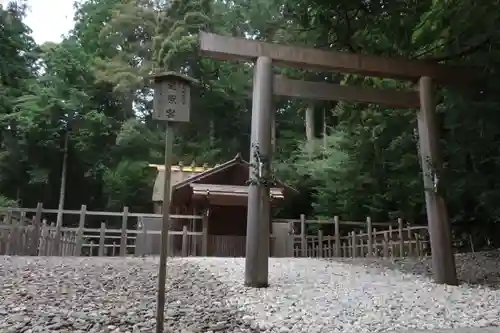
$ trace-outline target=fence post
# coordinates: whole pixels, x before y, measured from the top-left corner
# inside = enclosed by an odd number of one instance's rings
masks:
[[[305,215],[303,214],[300,215],[301,227],[301,245],[302,249],[301,254],[302,252],[302,257],[307,257],[307,251],[306,232],[306,228]]]
[[[334,218],[335,227],[334,225],[335,235],[335,256],[337,257],[341,257],[341,250],[340,231],[340,225],[339,218],[340,217],[336,216]]]
[[[286,243],[286,257],[295,257],[295,233],[294,222],[289,220],[288,225],[288,237]]]
[[[91,240],[89,246],[90,250],[89,252],[89,256],[91,257],[93,256],[94,246],[94,242],[95,241]]]
[[[388,245],[389,241],[389,233],[386,231],[384,231],[384,243],[383,245],[384,257],[387,258],[389,257],[389,249]]]
[[[101,222],[100,232],[99,241],[99,245],[98,254],[99,256],[103,256],[104,254],[105,236],[105,232],[106,232],[105,228],[106,228],[105,222]]]
[[[357,253],[358,257],[365,257],[365,248],[363,230],[359,230],[359,235],[357,238],[358,243],[357,244],[357,249],[359,246],[359,250],[357,250]],[[359,242],[358,240],[359,238]]]
[[[85,221],[86,211],[87,208],[86,205],[82,205],[81,207],[79,221],[79,226],[77,231],[76,240],[76,251],[75,255],[78,256],[82,256],[83,238]]]
[[[150,252],[149,249],[150,249],[149,246],[150,243],[147,238],[148,236],[146,222],[145,224],[143,219],[142,224],[142,236],[143,240],[142,249],[141,253],[140,253],[143,257]]]
[[[127,248],[127,226],[129,209],[126,205],[123,210],[122,223],[121,233],[120,246],[120,256],[126,256]]]
[[[63,244],[62,249],[63,247],[62,256],[67,256],[69,251],[68,250],[69,245],[70,241],[69,236],[67,233],[65,233],[62,238],[63,238]]]
[[[390,257],[394,257],[394,249],[393,232],[392,225],[389,225],[389,243],[390,253]]]
[[[399,244],[399,255],[402,259],[404,256],[404,246],[403,227],[403,222],[401,218],[398,218],[398,226]]]
[[[14,229],[14,225],[12,223],[12,211],[9,209],[7,213],[6,220],[6,224],[8,227],[7,231],[6,250],[6,255],[12,255],[11,251],[13,240],[14,239],[13,234],[15,233]]]
[[[413,251],[412,240],[413,236],[412,234],[411,227],[408,223],[407,225],[408,243],[408,255],[409,257],[413,256]]]
[[[202,256],[206,257],[208,254],[208,217],[209,219],[208,213],[208,209],[207,211],[203,213],[202,226],[202,233],[203,231],[202,238]]]
[[[185,225],[183,226],[182,243],[182,255],[183,257],[187,257],[188,255],[188,250],[187,252],[188,246],[188,241],[187,226]]]
[[[40,202],[37,203],[36,213],[34,217],[33,222],[34,229],[32,235],[30,247],[31,247],[30,251],[30,255],[33,256],[38,256],[40,238],[41,226],[42,213],[43,209],[43,204]]]
[[[12,222],[10,232],[11,230],[10,245],[10,254],[15,255],[19,255],[19,243],[20,238],[19,236],[21,229],[20,229],[18,224],[21,220],[16,221],[15,219],[11,219]]]
[[[323,230],[320,228],[318,231],[318,255],[321,259],[323,256]]]
[[[50,240],[50,242],[47,242],[47,254],[48,256],[52,256],[56,255],[54,252],[55,233],[54,227],[55,229],[55,223],[53,222],[51,222],[49,226],[49,233],[48,240]]]
[[[416,250],[416,257],[419,258],[420,258],[421,254],[420,241],[420,237],[418,233],[415,233]]]
[[[76,240],[76,236],[75,238],[76,233],[72,233],[69,238],[69,256],[75,256],[75,250]]]
[[[62,234],[61,227],[62,229],[64,211],[62,210],[58,210],[58,215],[61,214],[61,218],[57,220],[55,235],[53,239],[52,254],[52,255],[57,256],[61,255],[60,254],[61,240]]]
[[[47,221],[44,219],[42,222],[42,227],[40,240],[39,247],[39,255],[42,256],[47,256],[47,240],[49,233],[49,231],[47,227]]]
[[[353,230],[351,235],[352,239],[351,241],[352,249],[352,257],[355,258],[356,258],[357,254],[357,247],[356,232],[354,231]]]
[[[373,255],[373,243],[372,226],[372,222],[370,217],[368,217],[366,218],[367,226],[367,238],[368,236],[367,243],[367,257],[372,257]]]

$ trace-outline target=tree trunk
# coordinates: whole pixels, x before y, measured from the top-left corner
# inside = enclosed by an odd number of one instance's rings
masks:
[[[307,150],[310,155],[312,155],[313,151],[315,134],[314,110],[314,106],[311,102],[311,104],[309,104],[305,111],[305,124],[306,140],[306,144]]]
[[[326,114],[327,116],[327,112],[326,107],[323,112],[323,129],[322,133],[323,143],[323,149],[326,149],[327,147],[327,134],[328,136],[327,129],[327,119]]]
[[[306,109],[305,114],[305,123],[306,139],[308,143],[312,143],[314,139],[314,107],[311,103]]]
[[[209,123],[209,144],[211,149],[214,149],[215,147],[215,123],[214,119],[211,119]]]
[[[61,175],[60,192],[57,217],[56,223],[58,226],[62,226],[63,212],[64,208],[65,196],[66,187],[67,171],[68,150],[70,131],[71,130],[67,129],[65,134],[64,145],[63,159]]]

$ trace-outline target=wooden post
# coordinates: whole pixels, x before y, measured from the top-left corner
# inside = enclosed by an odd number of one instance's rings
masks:
[[[49,231],[47,227],[47,221],[44,219],[42,222],[42,227],[40,240],[39,249],[39,255],[42,256],[46,256],[47,254],[47,240],[49,233]]]
[[[357,256],[360,257],[364,257],[365,255],[365,246],[363,237],[363,230],[359,230],[357,238],[356,237],[357,241],[356,247],[357,249]]]
[[[121,233],[120,246],[120,256],[126,256],[127,250],[127,229],[128,215],[129,209],[126,205],[123,210],[122,223]]]
[[[352,253],[352,257],[355,258],[357,257],[357,245],[356,232],[354,231],[352,231],[351,236],[352,241],[351,239]]]
[[[335,235],[335,255],[336,257],[340,257],[342,256],[341,251],[340,231],[340,225],[339,218],[340,217],[336,216],[334,218],[335,227],[334,225]]]
[[[7,233],[6,254],[9,255],[13,254],[13,248],[15,247],[14,243],[15,233],[14,228],[16,227],[13,225],[12,218],[12,211],[8,210],[6,218],[6,225],[8,226]]]
[[[86,212],[86,205],[82,205],[81,208],[80,212],[79,225],[76,236],[76,251],[75,255],[77,256],[81,256],[82,254],[83,238],[84,232],[84,228]]]
[[[98,255],[100,256],[104,256],[105,235],[106,231],[106,227],[105,222],[101,222],[100,232],[99,241],[99,246]]]
[[[147,238],[148,236],[146,224],[145,224],[143,220],[142,227],[142,237],[143,241],[142,246],[141,256],[146,256],[144,255],[149,254],[149,245],[150,243]]]
[[[95,245],[93,239],[91,242],[90,240],[90,244],[89,249],[90,247],[89,256],[91,257],[93,256],[94,246]]]
[[[15,219],[12,219],[11,232],[12,237],[11,238],[11,249],[12,255],[21,255],[22,253],[22,249],[20,249],[21,241],[20,243],[21,237],[20,238],[21,229],[21,225],[22,217],[21,219],[16,221]]]
[[[70,232],[66,232],[62,235],[64,235],[64,249],[63,256],[69,256],[70,250],[71,239],[69,233]]]
[[[115,240],[113,243],[112,252],[112,256],[117,256],[117,245]],[[121,243],[120,245],[120,251],[121,249]]]
[[[56,242],[55,234],[57,230],[56,229],[56,224],[53,222],[50,223],[49,236],[50,244],[47,245],[49,245],[47,250],[49,256],[57,256],[58,254],[59,253],[55,253],[54,250],[57,247],[53,244]]]
[[[367,254],[367,257],[372,257],[373,253],[373,243],[372,226],[372,222],[370,217],[368,217],[366,218],[367,226],[367,238],[368,236],[367,245],[368,250]]]
[[[197,250],[196,252],[198,241],[198,237],[193,235],[192,234],[190,238],[189,236],[190,243],[189,241],[191,255],[196,256],[197,256]],[[195,232],[196,230],[197,219],[191,219],[190,222],[189,232]],[[193,206],[191,214],[194,215],[192,216],[196,215],[196,210]]]
[[[433,275],[437,283],[453,285],[457,285],[458,283],[456,272],[455,260],[452,249],[451,228],[444,199],[439,189],[440,173],[442,162],[439,149],[439,137],[438,126],[436,122],[435,105],[435,99],[432,79],[429,77],[421,77],[419,81],[420,111],[417,118],[418,122],[419,144],[423,176],[428,224],[431,246]]]
[[[185,225],[183,226],[182,243],[182,255],[183,257],[187,257],[188,255],[188,239],[187,226]]]
[[[32,235],[31,244],[30,255],[34,256],[38,256],[39,247],[41,232],[42,216],[43,208],[43,204],[40,202],[38,202],[34,219],[33,218],[33,223],[34,229]]]
[[[393,236],[393,232],[392,225],[389,225],[389,237],[390,255],[392,257],[394,257],[394,247]]]
[[[166,124],[165,143],[164,178],[162,210],[162,221],[160,249],[160,255],[158,277],[157,305],[156,310],[156,333],[163,333],[163,323],[165,307],[165,295],[166,289],[165,285],[167,270],[167,262],[169,243],[169,231],[171,223],[170,218],[171,183],[171,175],[172,153],[174,137],[174,124],[168,120]]]
[[[19,229],[19,249],[20,249],[18,253],[23,256],[27,254],[28,253],[29,255],[29,249],[27,245],[27,239],[28,231],[25,227],[24,225],[21,225]]]
[[[203,231],[202,240],[202,256],[206,257],[208,254],[208,223],[209,213],[208,209],[205,213],[204,211],[202,222],[202,233]]]
[[[398,218],[398,228],[399,246],[399,255],[402,259],[405,255],[404,254],[404,245],[403,226],[403,222],[401,218]]]
[[[307,237],[306,228],[306,222],[305,215],[303,214],[300,215],[301,231],[301,235],[300,233],[301,239],[301,249],[302,257],[307,257],[307,242],[306,235]]]
[[[318,232],[318,255],[321,259],[324,255],[323,254],[323,230],[319,229]]]
[[[408,243],[408,256],[411,257],[413,256],[413,249],[412,240],[413,236],[412,234],[411,227],[408,223],[407,227]]]
[[[384,257],[387,258],[389,257],[389,233],[386,231],[384,231],[384,243],[383,245]]]
[[[421,254],[419,234],[417,233],[415,233],[414,237],[416,245],[415,248],[415,254],[417,258],[420,258]]]
[[[65,237],[66,237],[65,233],[61,232],[59,248],[59,256],[64,257],[65,255],[65,247],[66,241]]]
[[[10,224],[8,224],[7,234],[6,241],[6,247],[5,254],[8,255],[12,255],[13,249],[12,251],[14,239],[13,233],[14,231],[14,226]]]
[[[347,257],[349,256],[348,252],[348,248],[346,242],[343,242],[342,245],[342,257]]]
[[[62,233],[61,229],[63,225],[63,219],[64,211],[61,205],[58,209],[57,217],[57,221],[55,233],[53,240],[52,255],[56,256],[60,255],[60,251]]]
[[[262,56],[257,58],[254,69],[252,109],[250,160],[250,179],[256,179],[267,178],[270,174],[271,150],[271,121],[273,89],[273,82],[272,60],[268,57]],[[249,287],[268,287],[268,264],[270,249],[269,243],[270,235],[270,191],[268,183],[257,182],[256,184],[250,183],[248,190],[246,254],[245,263],[245,285]],[[260,160],[262,158],[267,160]]]
[[[296,256],[295,251],[295,235],[294,222],[290,221],[288,223],[288,237],[286,242],[286,246],[287,250],[286,251],[286,257],[294,257]]]

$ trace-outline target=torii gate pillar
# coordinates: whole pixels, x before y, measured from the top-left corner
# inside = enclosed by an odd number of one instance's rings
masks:
[[[432,257],[432,268],[434,277],[437,283],[442,283],[452,285],[458,285],[454,256],[452,249],[451,232],[451,228],[444,199],[439,191],[439,175],[435,172],[441,168],[442,161],[439,149],[439,134],[438,127],[436,123],[436,109],[434,92],[432,79],[429,77],[421,77],[419,81],[420,111],[417,115],[419,139],[419,146],[424,183],[425,197],[427,215]]]
[[[272,62],[270,58],[261,56],[257,58],[254,69],[251,128],[250,171],[249,179],[269,178],[270,174],[271,150],[271,127],[272,115],[273,81]],[[247,225],[245,268],[245,286],[261,288],[268,286],[268,264],[270,249],[269,243],[270,235],[270,190],[268,184],[260,184],[250,183],[248,191]],[[256,154],[265,157],[268,161],[259,161]]]

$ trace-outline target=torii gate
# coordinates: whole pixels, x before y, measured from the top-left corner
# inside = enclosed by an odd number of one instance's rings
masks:
[[[203,54],[214,59],[225,60],[256,61],[254,71],[251,134],[250,163],[254,165],[259,163],[258,159],[261,153],[270,163],[272,125],[275,113],[272,109],[272,94],[296,97],[327,100],[339,100],[380,104],[401,108],[420,108],[417,114],[418,122],[419,144],[425,192],[426,207],[431,245],[433,274],[436,282],[454,285],[458,283],[454,258],[452,250],[451,229],[444,199],[437,190],[437,182],[436,167],[442,163],[439,148],[439,135],[435,118],[434,83],[450,84],[467,82],[474,75],[469,70],[416,60],[394,59],[374,56],[336,52],[274,44],[201,32],[200,37],[200,49]],[[248,193],[248,205],[245,274],[245,285],[252,287],[268,287],[269,227],[270,214],[269,201],[269,191],[266,184],[258,182],[250,185]],[[412,91],[385,90],[344,86],[336,84],[290,80],[277,76],[273,76],[272,68],[273,62],[280,65],[310,69],[316,69],[413,81],[418,81],[418,92]],[[270,173],[269,163],[264,163],[261,167],[260,176],[267,178]],[[255,170],[251,170],[250,178],[255,177]]]

